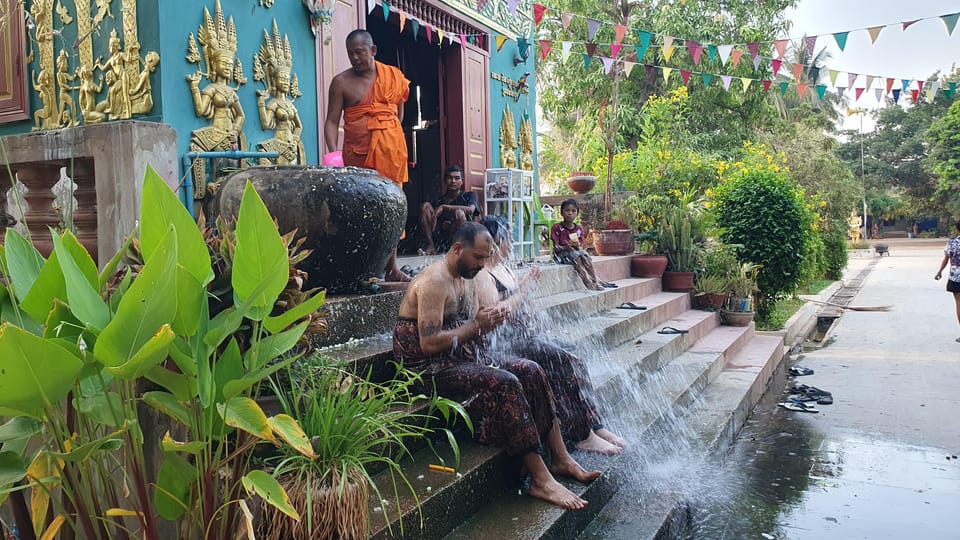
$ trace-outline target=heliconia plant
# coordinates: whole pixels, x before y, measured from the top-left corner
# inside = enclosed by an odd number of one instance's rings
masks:
[[[301,296],[301,303],[274,308],[290,277],[289,249],[256,191],[247,183],[232,239],[231,298],[227,307],[211,316],[208,287],[215,277],[210,251],[199,228],[164,181],[149,167],[143,182],[139,244],[143,262],[138,271],[120,265],[135,236],[101,270],[71,231],[53,234],[53,253],[45,259],[21,233],[8,228],[0,255],[0,414],[9,419],[0,426],[0,505],[9,504],[24,538],[52,538],[65,526],[86,539],[138,538],[161,539],[172,528],[178,538],[233,538],[245,528],[252,533],[252,515],[245,498],[254,494],[294,519],[298,517],[280,484],[267,472],[250,469],[250,449],[261,441],[285,446],[310,458],[314,449],[296,420],[284,414],[268,417],[255,401],[261,381],[296,360],[295,347],[324,299],[323,292]],[[145,434],[157,432],[158,419],[170,426],[165,435],[147,439]]]

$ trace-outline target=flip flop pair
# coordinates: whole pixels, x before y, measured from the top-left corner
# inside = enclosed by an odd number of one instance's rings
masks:
[[[616,284],[600,280],[598,280],[598,284],[605,288],[617,288],[620,287]]]
[[[833,398],[830,392],[808,385],[797,385],[791,390],[799,395],[795,398],[791,398],[805,402],[814,401],[821,405],[829,405],[833,404]]]
[[[671,334],[686,334],[690,331],[686,329],[678,329],[670,326],[666,326],[661,329],[656,333],[668,335]]]
[[[787,401],[778,403],[778,406],[782,407],[788,410],[797,412],[818,413],[819,411],[816,407],[800,401],[792,400],[787,400]]]
[[[639,305],[632,302],[625,302],[616,307],[619,309],[643,310],[645,310],[648,308],[645,306]]]
[[[813,369],[801,366],[793,366],[788,370],[791,375],[798,376],[802,376],[813,375],[814,371]]]

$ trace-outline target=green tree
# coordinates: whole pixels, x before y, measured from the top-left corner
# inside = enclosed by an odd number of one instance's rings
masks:
[[[957,201],[957,192],[960,188],[960,101],[956,101],[949,109],[946,115],[935,121],[929,131],[929,139],[931,146],[928,162],[932,170],[937,176],[937,183],[936,190],[939,198],[949,201],[948,209],[955,215],[960,212],[960,205]]]

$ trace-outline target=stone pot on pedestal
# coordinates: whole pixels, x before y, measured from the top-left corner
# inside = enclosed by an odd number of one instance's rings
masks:
[[[303,248],[312,250],[312,254],[298,266],[309,274],[308,287],[325,287],[330,292],[358,292],[371,277],[380,276],[401,235],[406,219],[406,200],[402,189],[395,183],[378,175],[376,171],[352,167],[340,168],[285,166],[252,168],[234,173],[225,179],[219,189],[215,206],[225,218],[235,218],[239,210],[240,199],[247,180],[251,181],[273,217],[277,220],[281,235],[296,228],[299,236],[307,236]]]

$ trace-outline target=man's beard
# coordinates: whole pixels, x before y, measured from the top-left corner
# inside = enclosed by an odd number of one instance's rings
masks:
[[[465,279],[473,279],[479,272],[482,268],[471,268],[464,262],[458,260],[457,265],[458,274]]]

